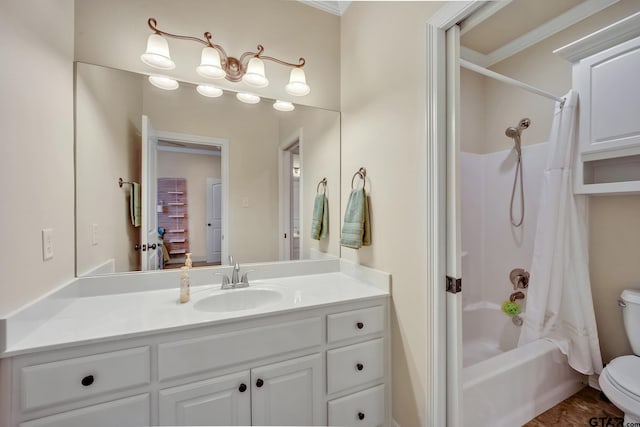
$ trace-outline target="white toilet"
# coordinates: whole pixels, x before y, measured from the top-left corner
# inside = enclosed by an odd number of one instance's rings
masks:
[[[620,356],[611,361],[603,370],[599,378],[599,383],[604,393],[611,402],[625,413],[624,424],[631,423],[640,423],[640,290],[624,290],[621,295],[620,304],[622,308],[624,325],[634,355]]]

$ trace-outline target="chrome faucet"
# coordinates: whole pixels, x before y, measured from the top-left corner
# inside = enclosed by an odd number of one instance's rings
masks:
[[[240,277],[240,267],[239,263],[235,262],[232,256],[229,256],[229,261],[233,268],[231,279],[226,275],[219,272],[222,276],[222,282],[221,289],[231,289],[247,287],[249,286],[248,275],[247,277],[248,271],[246,272]]]

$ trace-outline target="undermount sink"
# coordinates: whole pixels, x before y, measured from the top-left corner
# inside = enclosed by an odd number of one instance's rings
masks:
[[[280,292],[271,289],[253,288],[246,288],[242,289],[232,289],[204,298],[193,305],[196,310],[208,312],[222,312],[246,310],[255,309],[282,300],[283,296]]]

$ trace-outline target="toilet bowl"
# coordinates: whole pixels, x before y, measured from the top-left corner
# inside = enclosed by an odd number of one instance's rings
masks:
[[[640,290],[624,290],[620,296],[619,304],[622,309],[625,330],[633,351],[635,355],[626,355],[615,358],[604,368],[599,378],[599,383],[604,393],[611,402],[625,413],[624,425],[631,423],[640,425]]]
[[[599,378],[599,383],[602,390],[609,400],[617,407],[625,413],[624,425],[631,423],[640,423],[640,357],[631,355],[619,357],[610,362],[602,372]]]

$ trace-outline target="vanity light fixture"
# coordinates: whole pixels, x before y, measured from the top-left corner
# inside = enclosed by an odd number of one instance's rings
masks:
[[[150,83],[155,86],[161,89],[168,90],[174,90],[179,87],[179,83],[174,79],[165,76],[151,75],[148,78]]]
[[[214,98],[219,97],[223,94],[223,90],[214,86],[203,84],[201,84],[196,87],[197,92],[202,95],[206,97],[209,97]]]
[[[261,98],[258,96],[254,94],[244,92],[240,92],[236,94],[236,98],[240,101],[244,103],[251,104],[255,104],[259,103]]]
[[[291,102],[286,101],[276,100],[273,105],[273,108],[279,111],[283,111],[285,112],[292,111],[296,108],[295,107]]]
[[[196,72],[203,77],[215,79],[225,78],[232,82],[242,81],[248,85],[259,88],[268,86],[269,82],[265,75],[264,60],[275,62],[285,66],[292,67],[289,84],[284,89],[290,94],[296,96],[303,96],[309,93],[310,89],[306,82],[306,77],[302,68],[305,64],[305,59],[301,57],[297,63],[289,63],[273,57],[263,55],[264,47],[257,44],[257,52],[244,52],[239,59],[228,55],[221,46],[212,42],[212,35],[209,31],[204,33],[205,39],[168,33],[158,29],[156,19],[150,17],[147,22],[149,27],[153,32],[148,38],[147,49],[141,58],[144,63],[152,67],[163,69],[172,69],[176,66],[171,59],[167,41],[163,36],[184,40],[194,41],[205,45],[201,55],[201,64],[196,68]]]

